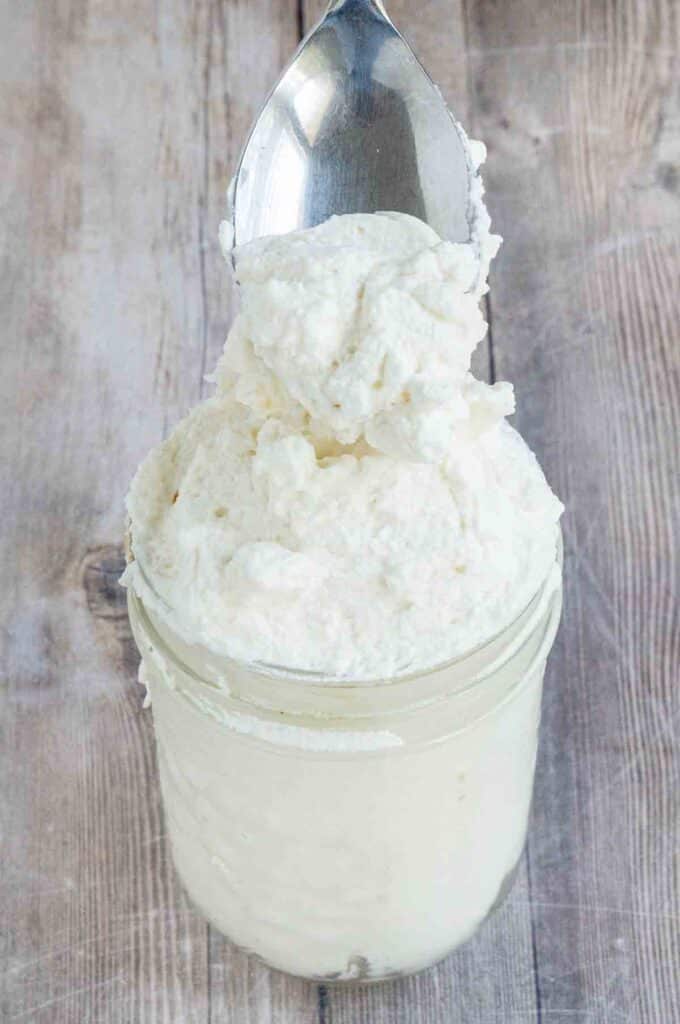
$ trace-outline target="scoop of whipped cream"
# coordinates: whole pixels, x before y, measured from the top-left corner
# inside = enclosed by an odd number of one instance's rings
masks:
[[[234,252],[242,304],[215,373],[217,396],[199,405],[141,465],[127,498],[134,556],[123,580],[187,639],[234,658],[358,679],[382,678],[439,664],[493,636],[520,614],[553,565],[561,504],[552,493],[532,452],[504,419],[514,408],[511,384],[487,385],[470,375],[470,356],[487,329],[478,304],[487,282],[473,246],[444,242],[427,226],[411,216],[389,213],[337,216],[313,229],[252,242]],[[486,234],[485,252],[494,252],[500,240]]]
[[[512,389],[506,383],[489,387],[469,374],[471,353],[487,331],[478,300],[485,285],[473,247],[445,242],[425,223],[401,213],[336,216],[311,231],[261,239],[234,251],[243,304],[214,377],[222,394],[230,392],[254,412],[278,419],[308,434],[329,451],[364,439],[372,448],[395,457],[440,462],[456,440],[475,436],[513,410]]]

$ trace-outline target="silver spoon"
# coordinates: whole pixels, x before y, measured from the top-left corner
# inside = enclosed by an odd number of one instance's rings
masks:
[[[246,142],[231,189],[232,224],[236,246],[262,236],[315,226],[333,214],[385,211],[405,212],[421,218],[449,241],[464,242],[475,237],[476,205],[470,197],[475,173],[464,133],[451,114],[437,89],[387,15],[381,0],[332,0],[324,17],[303,41],[265,103]]]

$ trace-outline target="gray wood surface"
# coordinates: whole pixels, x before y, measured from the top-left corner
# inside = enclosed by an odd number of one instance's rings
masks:
[[[0,487],[4,584],[0,596],[2,663],[0,842],[0,1020],[54,1024],[164,1022],[259,1024],[531,1024],[675,1024],[680,1018],[680,618],[678,611],[680,486],[680,12],[673,0],[391,0],[390,11],[460,116],[489,145],[488,202],[505,242],[492,275],[490,340],[477,369],[515,382],[519,408],[516,420],[566,504],[565,616],[548,671],[534,808],[526,857],[510,900],[471,943],[439,966],[413,979],[352,991],[312,986],[268,971],[235,951],[190,909],[175,879],[163,832],[150,715],[143,711],[123,597],[119,587],[123,495],[138,460],[203,393],[202,375],[222,346],[234,299],[215,241],[226,185],[247,126],[319,3],[290,0],[28,0],[0,5],[1,296]]]

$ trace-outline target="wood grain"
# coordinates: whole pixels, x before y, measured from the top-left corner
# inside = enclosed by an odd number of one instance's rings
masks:
[[[419,977],[359,990],[324,989],[272,973],[234,950],[193,912],[176,884],[164,837],[151,725],[135,681],[136,659],[119,588],[123,492],[139,459],[203,393],[203,372],[215,361],[231,314],[232,296],[215,239],[228,179],[246,129],[299,35],[324,6],[316,0],[167,0],[163,3],[64,0],[6,5],[0,10],[3,171],[0,177],[3,337],[0,383],[0,488],[3,522],[1,761],[0,1020],[53,1024],[228,1021],[237,1024],[507,1024],[671,1024],[680,1018],[680,653],[678,523],[680,508],[680,141],[679,12],[672,0],[428,0],[418,5],[392,0],[390,12],[460,118],[488,143],[487,201],[505,243],[492,274],[490,341],[477,370],[516,383],[517,424],[537,452],[555,489],[565,498],[566,598],[562,629],[549,668],[530,842],[517,885],[503,908],[464,949]]]
[[[516,381],[519,427],[537,453],[557,491],[567,499],[565,621],[547,678],[543,733],[528,854],[535,955],[537,1008],[546,1020],[671,1021],[680,1019],[679,814],[676,789],[680,778],[677,519],[680,375],[678,271],[680,208],[677,186],[667,168],[668,154],[680,155],[677,115],[678,8],[669,4],[541,4],[540,12],[522,4],[474,4],[469,33],[475,129],[490,142],[489,202],[507,242],[494,276],[492,298],[494,363],[498,375]]]
[[[10,171],[2,176],[4,328],[2,398],[3,563],[8,577],[3,591],[2,898],[2,1020],[53,1022],[207,1021],[223,999],[224,942],[189,908],[175,881],[163,832],[150,716],[141,711],[136,662],[120,590],[122,502],[134,463],[201,394],[203,370],[221,347],[229,314],[227,279],[215,239],[229,174],[244,132],[296,39],[294,6],[264,0],[243,6],[213,4],[98,3],[22,4],[3,7],[3,149]],[[274,976],[252,996],[252,969],[233,957],[228,976],[234,1019],[268,1020],[267,1006],[283,1007],[279,1020],[303,1020],[304,987]],[[243,992],[262,1011],[247,1018],[236,1000]]]

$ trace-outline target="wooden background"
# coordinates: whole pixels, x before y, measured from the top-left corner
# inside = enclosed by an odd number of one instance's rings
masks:
[[[680,225],[680,10],[672,0],[389,0],[387,6],[463,121],[489,144],[488,199],[495,224],[506,240],[492,275],[490,344],[479,360],[482,372],[515,382],[520,406],[515,422],[537,452],[555,489],[566,501],[566,601],[562,627],[548,672],[533,818],[519,880],[507,904],[464,949],[420,977],[350,992],[319,987],[274,974],[236,952],[189,908],[172,872],[160,809],[151,721],[135,679],[136,657],[119,588],[124,492],[138,460],[199,397],[227,330],[234,298],[215,240],[228,180],[247,128],[272,82],[321,4],[291,0],[8,0],[0,5],[1,294],[0,489],[3,552],[2,665],[0,1016],[3,1022],[150,1022],[275,1024],[670,1024],[680,1021],[680,618],[678,614]]]

